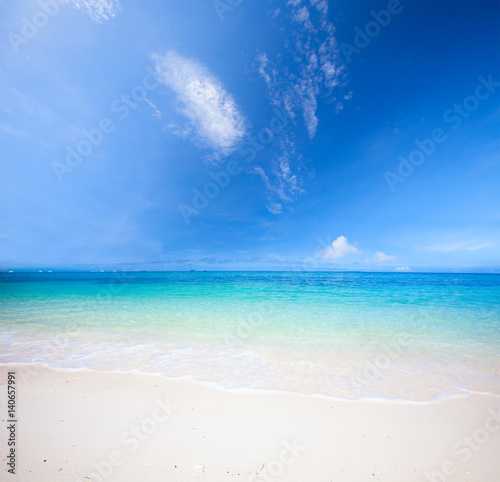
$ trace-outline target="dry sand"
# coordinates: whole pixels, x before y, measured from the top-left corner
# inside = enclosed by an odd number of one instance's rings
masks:
[[[0,400],[2,417],[1,444],[3,450],[1,480],[40,481],[217,481],[233,480],[318,482],[335,481],[474,481],[495,482],[500,480],[500,396],[477,394],[425,403],[370,401],[348,401],[283,393],[226,391],[188,380],[167,380],[155,375],[97,373],[88,371],[57,371],[38,366],[4,366],[0,369]],[[7,473],[7,371],[16,371],[16,475]]]

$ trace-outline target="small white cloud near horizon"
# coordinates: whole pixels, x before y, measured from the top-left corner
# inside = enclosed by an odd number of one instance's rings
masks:
[[[402,267],[396,267],[395,270],[397,272],[411,272],[412,270],[411,268],[404,266],[400,266]]]
[[[120,9],[118,0],[69,0],[70,4],[87,14],[94,22],[101,23],[108,20],[116,15]]]
[[[369,259],[364,260],[368,262],[380,263],[384,263],[391,262],[396,260],[396,256],[392,255],[387,255],[381,251],[377,251],[373,257]]]
[[[363,252],[353,245],[350,244],[345,236],[340,236],[332,242],[331,246],[328,246],[324,249],[318,252],[319,256],[327,260],[332,260],[336,259],[352,254],[360,254]]]
[[[233,152],[246,134],[245,119],[240,113],[233,97],[225,90],[220,81],[213,76],[204,65],[197,61],[183,56],[174,51],[168,51],[164,56],[153,54],[153,58],[160,82],[172,89],[176,95],[180,113],[189,120],[190,125],[198,138],[205,144],[225,156]]]

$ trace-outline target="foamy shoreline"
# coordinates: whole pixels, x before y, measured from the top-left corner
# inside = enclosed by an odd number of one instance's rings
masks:
[[[51,337],[39,332],[20,336],[12,330],[3,332],[5,346],[0,361],[5,364],[38,363],[57,370],[86,370],[110,373],[135,373],[149,375],[160,375],[169,380],[188,379],[226,389],[253,389],[322,396],[343,400],[375,399],[409,401],[430,401],[477,392],[500,394],[500,378],[498,374],[500,356],[487,353],[442,352],[430,346],[426,351],[417,346],[383,345],[379,347],[345,346],[286,346],[273,343],[264,344],[250,343],[229,347],[221,341],[209,340],[202,343],[192,340],[167,340],[147,338],[126,338],[115,335],[79,333],[70,337]]]
[[[367,480],[404,481],[491,481],[500,479],[500,467],[497,462],[500,449],[500,395],[473,394],[424,403],[369,401],[351,401],[282,393],[219,390],[207,385],[188,380],[168,380],[156,375],[129,373],[101,373],[84,370],[55,370],[37,365],[2,365],[1,376],[4,394],[0,398],[2,413],[7,410],[7,372],[16,373],[17,446],[16,475],[11,480],[34,481],[64,480],[73,481],[200,480],[215,481],[228,480],[339,481],[362,481]],[[4,459],[2,471],[9,469]]]

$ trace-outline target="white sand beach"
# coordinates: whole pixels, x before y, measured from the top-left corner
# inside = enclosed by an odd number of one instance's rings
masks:
[[[500,396],[476,394],[423,403],[372,401],[354,401],[281,393],[223,390],[189,380],[168,380],[155,375],[123,374],[55,370],[40,366],[1,366],[3,445],[7,437],[7,372],[16,372],[16,475],[9,474],[4,451],[1,480],[40,481],[219,481],[223,480],[316,482],[339,481],[460,481],[489,482],[500,480]]]

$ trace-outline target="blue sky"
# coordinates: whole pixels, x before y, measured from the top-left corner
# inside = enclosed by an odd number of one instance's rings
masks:
[[[27,1],[4,0],[0,2],[1,101],[0,106],[0,269],[28,268],[267,269],[461,270],[498,272],[500,265],[500,61],[500,3],[485,1],[329,1],[321,0],[261,1],[57,0]]]

